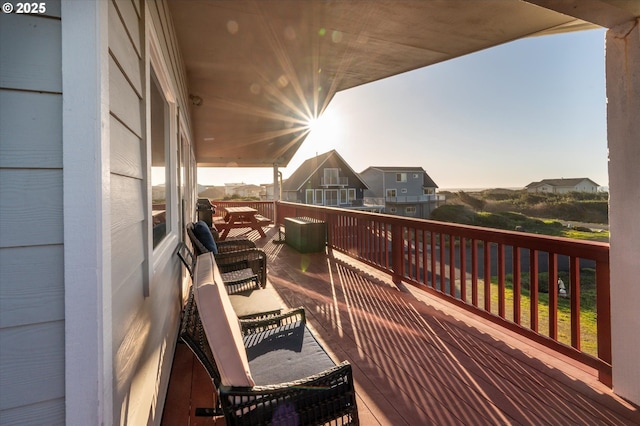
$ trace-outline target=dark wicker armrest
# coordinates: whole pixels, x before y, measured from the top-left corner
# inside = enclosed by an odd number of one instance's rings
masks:
[[[234,269],[251,268],[253,272],[258,278],[262,287],[266,287],[267,269],[267,255],[262,249],[255,248],[245,250],[221,253],[215,255],[216,262],[221,272],[227,272]]]
[[[256,248],[256,244],[252,241],[247,239],[239,239],[235,240],[231,239],[231,240],[216,241],[217,248],[219,253],[225,253],[229,252],[249,249]]]
[[[298,307],[289,311],[288,312],[259,319],[243,319],[239,320],[243,336],[244,335],[255,334],[266,330],[298,322],[306,323],[305,311],[302,307]]]
[[[292,382],[275,384],[250,388],[236,388],[223,385],[219,387],[220,399],[227,424],[242,425],[270,424],[275,420],[291,420],[295,418],[295,424],[327,424],[334,420],[336,424],[358,425],[358,419],[351,365],[345,361],[340,364],[315,375]],[[283,412],[282,407],[289,408]]]

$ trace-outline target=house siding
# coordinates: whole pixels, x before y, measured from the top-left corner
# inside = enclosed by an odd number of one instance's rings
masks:
[[[46,13],[41,15],[0,14],[0,205],[0,340],[0,424],[64,424],[65,419],[63,210],[62,149],[62,119],[61,26],[59,1],[48,1]]]
[[[113,418],[123,424],[159,424],[179,325],[181,269],[177,258],[173,255],[176,239],[166,238],[171,246],[161,251],[160,246],[149,256],[150,211],[147,175],[146,90],[145,47],[146,41],[145,17],[150,20],[157,32],[162,57],[168,66],[170,84],[174,87],[178,106],[184,107],[187,99],[185,77],[167,7],[164,2],[142,2],[126,0],[117,0],[109,4],[109,45],[111,189],[111,264],[112,300]],[[171,226],[176,236],[180,226],[173,217]],[[177,213],[178,202],[174,199],[172,203]]]

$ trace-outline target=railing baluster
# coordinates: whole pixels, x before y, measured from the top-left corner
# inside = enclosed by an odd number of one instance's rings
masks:
[[[490,243],[484,239],[483,243],[484,251],[483,268],[484,266],[484,308],[487,312],[491,312],[491,268]]]
[[[608,261],[598,261],[596,264],[596,289],[597,323],[597,349],[599,358],[610,365],[612,361],[611,334],[611,317],[610,294],[610,265]],[[599,380],[609,386],[612,386],[612,378],[610,366],[606,371],[599,370]]]
[[[538,332],[539,324],[538,308],[539,300],[539,276],[538,251],[530,248],[530,262],[529,266],[530,282],[529,290],[530,302],[530,327],[533,331]]]
[[[579,263],[580,259],[574,256],[571,256],[569,265],[570,269],[570,287],[569,291],[571,316],[571,346],[579,350],[581,349],[580,320],[580,268]]]
[[[451,233],[449,236],[449,294],[454,297],[456,296],[456,291],[455,293],[456,287],[455,282],[456,278],[455,267],[455,238]]]
[[[477,307],[479,306],[478,295],[478,242],[475,238],[471,240],[472,272],[472,304]]]
[[[505,304],[506,306],[505,297],[505,255],[504,244],[500,243],[498,245],[497,261],[498,273],[498,314],[501,318],[505,318]]]
[[[445,252],[446,254],[445,245],[445,234],[441,232],[439,233],[440,251],[439,255],[440,259],[440,291],[444,293],[446,290],[446,269]]]
[[[430,231],[430,241],[431,251],[430,255],[431,261],[431,288],[436,289],[437,276],[436,259],[436,235],[434,231]]]
[[[513,296],[513,321],[517,324],[521,324],[521,256],[520,247],[515,246],[512,248],[513,252],[512,280]]]
[[[558,329],[558,305],[557,300],[558,290],[557,253],[548,253],[549,257],[548,265],[549,269],[548,274],[548,282],[549,308],[548,312],[549,322],[549,337],[557,341]]]
[[[466,292],[467,294],[466,281],[466,251],[467,253],[466,244],[466,239],[462,236],[460,239],[459,254],[460,252],[460,296],[462,301],[465,302],[467,301],[467,297]]]

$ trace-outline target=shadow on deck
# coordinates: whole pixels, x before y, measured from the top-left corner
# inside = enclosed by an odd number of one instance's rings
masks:
[[[581,424],[588,425],[640,425],[640,411],[599,382],[595,371],[587,367],[410,286],[397,288],[387,276],[344,255],[319,253],[304,255],[285,245],[272,243],[278,232],[271,228],[267,238],[258,239],[258,232],[248,234],[269,255],[269,281],[288,307],[304,306],[310,326],[337,361],[348,360],[353,367],[361,425],[412,425],[423,424],[446,425],[495,425],[512,424],[535,425]],[[205,371],[184,345],[179,344],[176,351],[162,425],[224,425],[224,420],[194,416],[195,407],[212,407],[213,388]]]

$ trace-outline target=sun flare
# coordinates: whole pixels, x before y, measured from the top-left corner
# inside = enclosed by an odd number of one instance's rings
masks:
[[[336,114],[329,108],[319,117],[310,119],[308,122],[309,135],[303,145],[308,147],[315,151],[323,151],[338,147],[342,144],[343,134],[343,127],[341,121],[340,116]]]

